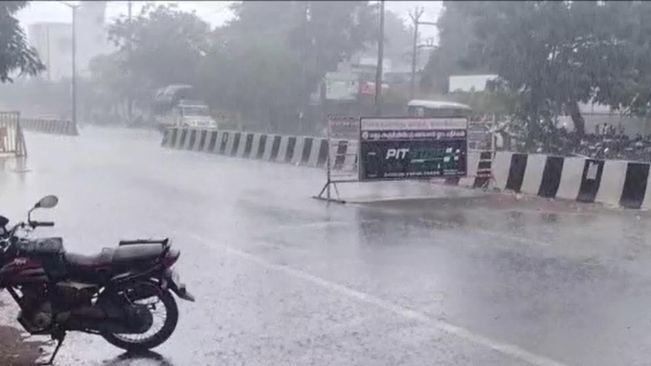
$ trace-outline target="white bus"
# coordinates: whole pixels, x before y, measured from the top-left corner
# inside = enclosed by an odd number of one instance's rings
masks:
[[[486,150],[491,149],[491,123],[487,121],[477,120],[471,120],[472,109],[467,105],[455,102],[424,100],[413,100],[408,103],[408,116],[412,117],[437,118],[464,118],[468,119],[468,145],[469,149],[478,150]]]
[[[452,118],[457,117],[462,117],[469,118],[471,113],[471,109],[469,106],[459,103],[443,101],[419,100],[411,100],[408,104],[407,112],[409,117],[448,117]]]

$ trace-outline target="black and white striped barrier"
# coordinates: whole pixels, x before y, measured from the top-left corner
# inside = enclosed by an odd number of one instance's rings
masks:
[[[324,138],[301,136],[278,135],[262,133],[253,133],[209,129],[179,128],[173,128],[165,130],[163,138],[162,146],[171,148],[212,153],[229,156],[295,164],[314,167],[324,167],[327,161],[328,153],[328,141]]]
[[[53,134],[75,136],[79,135],[77,127],[72,121],[66,120],[42,119],[24,118],[20,117],[20,126],[25,130]]]
[[[471,151],[468,155],[468,175],[455,183],[468,188],[483,188],[490,187],[544,197],[617,205],[628,208],[651,209],[651,188],[647,189],[649,178],[649,163],[553,156],[540,154],[525,154],[509,152],[487,152]],[[324,138],[229,131],[174,128],[166,130],[161,145],[171,148],[205,152],[243,158],[248,158],[316,167],[325,167],[328,155],[328,141]],[[337,148],[336,159],[332,163],[333,170],[345,170],[355,165],[356,141],[340,140],[336,142]]]
[[[493,173],[495,188],[552,198],[559,198],[587,202],[595,202],[628,208],[645,209],[651,208],[651,189],[647,189],[649,178],[649,163],[623,161],[617,160],[598,160],[585,158],[552,156],[537,154],[526,154],[507,152],[497,152],[493,164]]]

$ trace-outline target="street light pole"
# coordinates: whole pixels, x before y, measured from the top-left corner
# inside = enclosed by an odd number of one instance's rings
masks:
[[[75,5],[67,3],[63,1],[58,2],[69,7],[72,11],[72,72],[71,79],[72,83],[72,121],[73,125],[77,126],[77,105],[76,70],[76,11],[80,4]]]
[[[77,99],[76,76],[76,11],[78,6],[70,6],[72,10],[72,122],[73,126],[77,126]]]
[[[416,64],[418,48],[418,28],[420,23],[420,19],[424,12],[424,9],[421,7],[416,7],[413,12],[409,13],[414,25],[413,41],[412,58],[411,72],[410,89],[410,99],[413,99],[415,94],[416,74]]]
[[[128,58],[131,62],[131,58],[133,46],[133,36],[132,13],[132,1],[128,1],[128,21],[129,31],[128,54]],[[132,88],[129,86],[127,96],[127,115],[128,123],[131,124],[132,122],[133,107]],[[133,79],[130,77],[129,82]]]
[[[380,116],[382,112],[382,104],[383,62],[384,36],[384,0],[380,0],[380,17],[378,37],[378,50],[377,63],[375,85],[375,110],[376,116]]]

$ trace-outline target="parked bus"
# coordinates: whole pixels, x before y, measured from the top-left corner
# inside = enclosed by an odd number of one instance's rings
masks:
[[[469,106],[462,104],[453,102],[424,100],[411,100],[408,104],[407,112],[409,117],[436,117],[434,118],[447,117],[452,118],[456,117],[469,118],[472,111]]]
[[[476,119],[472,118],[472,109],[467,105],[455,102],[424,100],[413,100],[408,103],[408,116],[413,117],[436,118],[468,118],[468,149],[485,150],[491,149],[491,122],[484,119]]]

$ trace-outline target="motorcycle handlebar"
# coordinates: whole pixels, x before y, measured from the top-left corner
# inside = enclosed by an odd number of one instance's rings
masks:
[[[29,224],[34,228],[39,227],[50,227],[54,226],[54,222],[41,222],[33,221]]]

